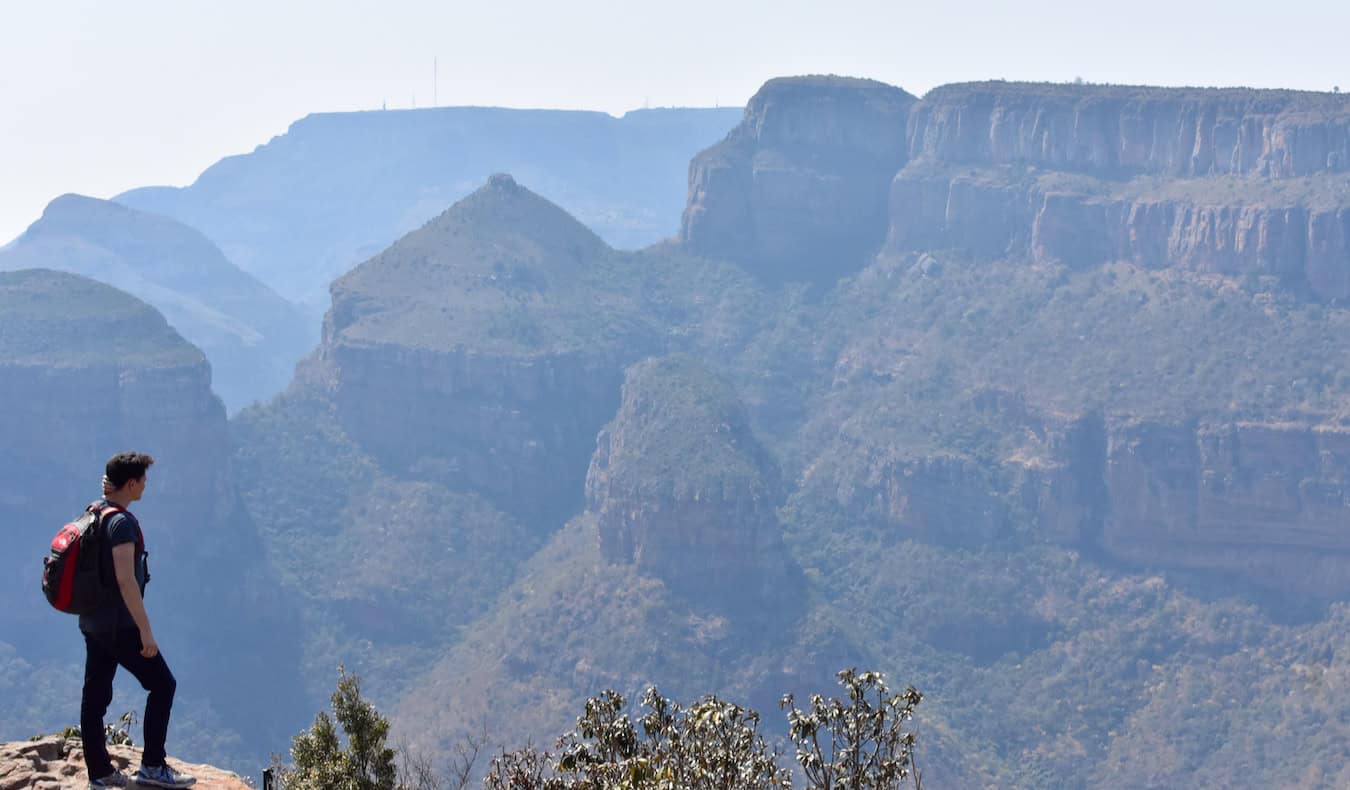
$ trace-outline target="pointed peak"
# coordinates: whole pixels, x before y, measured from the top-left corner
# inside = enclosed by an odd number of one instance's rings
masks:
[[[470,343],[511,350],[536,349],[553,344],[555,339],[578,335],[577,327],[596,323],[575,307],[586,302],[587,295],[604,277],[601,271],[614,257],[614,251],[594,233],[560,207],[524,187],[508,175],[500,174],[435,218],[337,280],[332,286],[333,302],[324,333],[353,339],[450,348]],[[508,316],[528,304],[530,317],[549,331],[527,332],[508,328]]]

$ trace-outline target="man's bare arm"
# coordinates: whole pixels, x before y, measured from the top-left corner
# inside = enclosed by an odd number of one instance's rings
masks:
[[[136,543],[128,542],[113,547],[112,551],[114,568],[118,587],[123,600],[139,630],[142,644],[141,656],[152,659],[159,651],[149,621],[135,573],[136,551]]]

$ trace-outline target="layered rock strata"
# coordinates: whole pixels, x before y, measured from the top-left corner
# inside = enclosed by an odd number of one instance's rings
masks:
[[[883,240],[886,227],[886,192],[889,179],[906,161],[905,123],[914,97],[895,87],[872,81],[831,77],[772,79],[749,102],[744,119],[722,142],[699,154],[690,165],[689,194],[681,229],[681,242],[695,253],[736,261],[771,281],[806,279],[828,282],[861,266]]]
[[[1349,292],[1350,248],[1346,224],[1350,211],[1350,99],[1335,94],[1237,89],[1182,89],[989,82],[938,87],[917,102],[900,90],[875,83],[833,78],[795,78],[770,81],[750,103],[744,121],[725,140],[694,159],[681,239],[694,252],[733,260],[780,279],[833,282],[875,251],[885,230],[891,250],[955,245],[985,255],[1024,254],[1085,266],[1112,259],[1233,274],[1271,275],[1306,285],[1317,298],[1342,298]],[[1186,188],[1157,190],[1135,182],[1142,179],[1189,180]],[[886,197],[875,180],[895,175],[906,162]],[[1083,177],[1079,181],[1043,178],[1056,172]],[[1301,180],[1289,189],[1270,185]],[[879,216],[888,201],[889,219]]]
[[[1118,183],[1082,177],[1066,179],[1021,168],[961,169],[916,164],[898,173],[891,190],[892,220],[886,249],[892,252],[937,248],[956,248],[977,256],[1015,256],[1082,269],[1120,260],[1151,269],[1168,268],[1229,276],[1269,276],[1325,302],[1350,297],[1350,177],[1317,175],[1275,190],[1268,182],[1223,178],[1161,183],[1149,179]]]
[[[611,277],[617,255],[596,236],[557,207],[502,175],[421,228],[335,282],[318,362],[345,430],[393,472],[481,492],[500,508],[529,522],[545,524],[575,511],[595,434],[615,408],[622,370],[649,344],[639,328],[636,306]]]
[[[587,505],[598,521],[601,554],[608,562],[633,563],[644,573],[659,576],[677,589],[721,596],[733,592],[749,593],[757,600],[787,573],[787,560],[775,511],[779,488],[776,471],[768,455],[751,434],[742,408],[728,385],[691,358],[678,356],[645,360],[627,370],[619,412],[599,436],[586,481]]]
[[[1285,592],[1330,599],[1350,593],[1350,430],[1307,425],[1209,421],[1171,423],[1125,418],[1101,422],[1090,419],[1048,421],[1040,430],[1057,439],[1046,443],[1044,452],[1007,458],[1024,511],[1036,515],[1046,536],[1066,545],[1090,545],[1132,565],[1219,572]]]
[[[1019,164],[1117,177],[1150,174],[1184,178],[1223,174],[1284,178],[1350,170],[1350,98],[1333,94],[1273,90],[1164,88],[1126,86],[1038,84],[987,82],[941,86],[926,94],[907,119],[909,156],[963,164]]]
[[[1162,425],[1145,422],[1128,422],[1112,427],[1104,472],[1111,507],[1103,526],[1102,544],[1114,555],[1133,562],[1162,564],[1229,572],[1292,591],[1331,596],[1350,594],[1350,430],[1299,425],[1205,424]]]

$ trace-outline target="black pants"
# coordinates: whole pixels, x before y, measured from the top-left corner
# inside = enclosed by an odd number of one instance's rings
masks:
[[[138,631],[131,629],[99,634],[86,634],[86,662],[80,719],[84,756],[90,779],[99,779],[111,773],[113,768],[107,749],[104,732],[104,716],[113,696],[113,679],[119,665],[127,669],[149,693],[144,714],[142,765],[155,767],[165,764],[165,744],[176,682],[162,654],[149,659],[139,655],[142,647]]]

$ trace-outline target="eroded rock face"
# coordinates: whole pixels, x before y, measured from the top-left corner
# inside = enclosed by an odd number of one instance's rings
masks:
[[[600,435],[586,481],[587,505],[598,521],[602,556],[611,563],[635,563],[642,572],[660,577],[675,588],[706,596],[738,592],[761,596],[786,575],[788,563],[775,510],[780,487],[771,460],[751,434],[742,409],[728,385],[691,358],[676,356],[645,360],[627,370],[619,412]]]
[[[1350,592],[1350,434],[1347,430],[1302,424],[1193,421],[1172,423],[1119,417],[1106,422],[1078,419],[1047,426],[1059,438],[1040,459],[1009,459],[1008,466],[1017,470],[1023,506],[1035,515],[1049,538],[1065,545],[1095,545],[1109,555],[1134,565],[1220,572],[1287,593],[1333,599]]]
[[[585,459],[596,432],[613,410],[620,384],[621,360],[577,353],[525,357],[469,351],[447,351],[343,342],[328,347],[326,361],[332,371],[334,399],[346,430],[390,469],[426,479],[453,482],[481,493],[503,509],[529,521],[568,511],[578,499]]]
[[[1133,562],[1172,565],[1230,572],[1287,590],[1324,595],[1343,595],[1350,590],[1350,442],[1350,431],[1295,425],[1230,424],[1208,425],[1128,422],[1111,430],[1105,474],[1112,507],[1103,529],[1103,544],[1114,554]]]
[[[1192,177],[1222,174],[1251,175],[1281,178],[1350,170],[1350,99],[1332,94],[1241,89],[1187,89],[987,82],[941,86],[928,93],[910,114],[908,138],[910,158],[929,157],[951,163],[1022,164],[1117,177],[1140,174]]]
[[[550,527],[576,511],[595,435],[616,407],[623,368],[641,355],[650,342],[638,329],[637,307],[607,273],[615,252],[564,211],[500,174],[435,220],[335,282],[318,357],[318,374],[329,390],[344,429],[392,472],[480,492],[498,507],[529,523]],[[590,310],[596,300],[609,300],[608,313]]]
[[[905,123],[914,97],[897,88],[873,81],[830,77],[772,79],[751,99],[743,121],[722,142],[698,155],[691,164],[689,197],[682,223],[681,240],[692,252],[739,262],[766,279],[830,282],[862,265],[885,236],[887,183],[906,160]]]
[[[891,191],[892,220],[887,250],[897,252],[928,248],[957,248],[978,256],[1011,255],[1083,269],[1121,260],[1149,269],[1168,268],[1229,276],[1269,276],[1325,301],[1350,297],[1350,182],[1342,176],[1305,179],[1294,193],[1268,194],[1269,184],[1228,179],[1195,180],[1163,186],[1137,182],[1117,183],[1081,178],[1069,184],[1016,169],[956,170],[916,166],[898,173]]]

